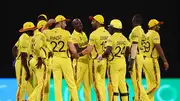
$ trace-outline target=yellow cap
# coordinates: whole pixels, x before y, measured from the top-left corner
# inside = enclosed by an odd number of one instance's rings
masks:
[[[91,20],[95,20],[101,24],[104,24],[104,17],[102,15],[98,14],[94,16],[90,16],[89,19]]]
[[[113,19],[110,23],[110,24],[113,28],[122,29],[122,22],[121,21],[117,19]]]
[[[57,15],[55,19],[56,22],[65,21],[70,21],[70,19],[66,19],[63,15]]]
[[[38,17],[39,20],[39,17],[44,17],[46,21],[47,20],[48,20],[46,15],[44,14],[40,14]]]
[[[24,32],[30,30],[35,30],[36,28],[36,27],[33,22],[26,22],[23,24],[23,28],[20,29],[19,32]]]
[[[39,29],[46,25],[47,21],[43,20],[40,20],[37,24],[37,28]]]
[[[159,21],[155,19],[151,19],[148,24],[149,28],[153,27],[154,26],[163,24],[163,22],[161,21]]]

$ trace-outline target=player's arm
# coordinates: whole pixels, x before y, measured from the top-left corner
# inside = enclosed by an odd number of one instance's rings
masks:
[[[128,57],[130,55],[131,51],[130,47],[128,46],[126,46],[125,56]]]
[[[17,56],[18,50],[17,46],[14,45],[12,49],[12,53],[15,59]]]
[[[56,23],[55,19],[49,19],[45,26],[42,27],[41,31],[43,31],[47,29],[51,26]]]
[[[84,50],[85,48],[86,50],[86,47],[82,48],[81,49],[77,43],[75,43],[74,45],[76,48],[78,53],[79,52],[80,52]]]
[[[79,52],[79,55],[82,56],[86,55],[91,53],[93,49],[93,46],[92,45],[88,45],[83,51]]]
[[[131,71],[134,63],[135,57],[136,59],[138,45],[139,37],[138,36],[139,32],[135,31],[133,31],[131,35],[130,33],[130,38],[132,41],[132,43],[130,51],[130,63],[128,69],[130,71]]]
[[[130,53],[131,51],[130,58],[130,63],[128,69],[130,71],[132,71],[132,69],[135,59],[137,52],[138,43],[137,42],[133,42],[132,45],[131,49]]]
[[[162,48],[160,44],[160,37],[158,33],[154,33],[152,37],[152,42],[153,40],[154,45],[158,52],[160,56],[164,63],[164,66],[166,70],[169,68],[169,65],[165,56]]]
[[[26,80],[28,80],[30,75],[29,69],[27,64],[27,60],[28,54],[25,52],[21,52],[21,56],[20,54],[21,58],[21,62],[26,72],[26,77],[27,75]]]
[[[105,51],[102,55],[102,58],[107,58],[111,52],[112,48],[112,46],[107,46]]]
[[[26,72],[26,79],[27,81],[30,77],[30,74],[29,69],[27,64],[27,60],[28,54],[27,55],[28,51],[28,48],[30,44],[28,40],[29,40],[29,36],[27,34],[23,34],[20,38],[19,45],[21,48],[21,53],[20,54],[21,58],[21,62]]]
[[[69,31],[68,34],[68,43],[67,43],[71,53],[72,53],[72,56],[77,59],[78,57],[79,59],[79,56],[75,47],[73,43],[72,37]]]
[[[79,59],[79,56],[75,47],[73,43],[72,42],[68,42],[68,46],[71,52],[73,57],[77,59],[78,57]]]
[[[156,48],[160,56],[164,62],[167,62],[167,60],[165,56],[162,48],[160,44],[155,44],[155,48]]]
[[[18,53],[18,49],[19,41],[17,41],[15,45],[14,45],[12,49],[12,53],[15,59],[17,57]]]
[[[95,44],[95,35],[92,33],[91,32],[88,45],[85,49],[80,52],[79,53],[80,56],[86,55],[91,53],[93,49],[93,47]]]
[[[125,55],[127,57],[129,57],[131,53],[130,43],[129,40],[126,39],[125,46],[126,44],[126,48]]]
[[[37,68],[41,68],[43,63],[44,63],[43,58],[41,55],[41,49],[45,43],[45,41],[44,37],[39,35],[40,36],[36,36],[35,39],[34,52],[35,50],[36,55],[38,58],[38,63],[36,64]]]

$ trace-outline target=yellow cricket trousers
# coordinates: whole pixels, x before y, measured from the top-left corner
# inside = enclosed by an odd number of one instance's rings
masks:
[[[96,97],[98,101],[106,101],[106,94],[105,79],[106,71],[107,63],[106,59],[104,59],[99,62],[98,63],[97,59],[93,59],[92,62],[92,77],[94,88],[96,93]]]
[[[64,77],[64,80],[65,78],[67,84],[70,91],[71,97],[72,95],[72,100],[75,101],[79,101],[78,97],[78,93],[76,84],[74,78],[72,66],[71,59],[69,58],[63,58],[55,56],[53,56],[53,60],[52,67],[54,82],[55,96],[56,101],[63,101],[62,96],[62,73]]]
[[[133,87],[135,96],[134,97],[134,101],[150,101],[150,100],[142,84],[142,75],[143,61],[143,56],[138,54],[137,54],[136,58],[134,62],[132,70],[130,74],[131,76]]]
[[[43,101],[49,101],[50,87],[50,82],[52,69],[52,58],[49,58],[47,61],[47,84],[44,89],[45,89],[44,93],[44,97]]]
[[[31,95],[29,96],[28,101],[43,101],[44,97],[45,88],[47,84],[47,69],[48,71],[47,66],[46,63],[47,65],[47,61],[48,60],[44,59],[44,62],[41,67],[42,68],[37,68],[36,64],[37,64],[38,61],[37,58],[32,58],[30,61],[30,67],[33,69],[35,77],[37,83]]]
[[[76,83],[78,91],[82,82],[83,83],[84,89],[84,97],[85,101],[91,101],[91,89],[90,80],[89,65],[89,60],[87,59],[75,59],[74,58],[73,63],[74,76]]]
[[[28,96],[29,97],[33,90],[33,81],[32,72],[31,68],[29,68],[30,74],[31,76],[29,80],[27,81],[25,80],[26,76],[26,72],[21,62],[21,59],[17,59],[15,65],[16,77],[18,86],[16,94],[16,101],[20,101],[24,100],[25,95],[27,92]]]
[[[109,82],[108,86],[113,88],[109,88],[110,91],[108,92],[112,94],[109,94],[110,96],[110,101],[118,101],[118,96],[120,96],[120,101],[129,101],[128,95],[129,95],[127,86],[126,81],[126,62],[124,56],[123,56],[119,58],[116,58],[116,56],[113,60],[108,62],[108,74]]]
[[[149,97],[151,101],[154,101],[154,95],[158,88],[159,88],[160,84],[160,70],[159,66],[158,59],[156,59],[148,57],[144,57],[144,65],[143,70],[145,74],[147,85],[147,90],[146,90]]]

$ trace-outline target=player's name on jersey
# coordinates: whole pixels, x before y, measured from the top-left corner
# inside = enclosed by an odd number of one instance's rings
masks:
[[[125,45],[125,41],[117,41],[117,45]]]
[[[59,35],[55,36],[50,36],[50,40],[57,40],[61,39],[62,35]]]
[[[107,40],[108,36],[100,36],[100,40]]]

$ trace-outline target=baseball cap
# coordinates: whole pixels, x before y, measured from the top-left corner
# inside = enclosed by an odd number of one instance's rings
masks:
[[[159,21],[155,19],[151,19],[148,23],[149,28],[150,28],[154,26],[163,24],[163,21]]]
[[[41,14],[38,16],[38,20],[40,17],[44,17],[46,21],[47,20],[48,20],[46,15],[45,14]]]
[[[70,21],[70,19],[66,19],[63,15],[57,15],[55,19],[56,22],[65,21]]]
[[[121,21],[117,19],[113,19],[112,21],[111,19],[110,26],[112,26],[114,28],[118,29],[122,29],[122,22]]]
[[[104,24],[104,17],[102,15],[98,14],[94,16],[89,16],[90,21],[91,20],[95,20],[101,24]]]
[[[47,21],[43,20],[40,20],[37,24],[37,28],[39,29],[46,25]]]
[[[30,21],[26,22],[23,24],[23,28],[20,29],[19,32],[23,32],[31,30],[35,30],[36,28],[36,27],[33,22],[28,22]]]

